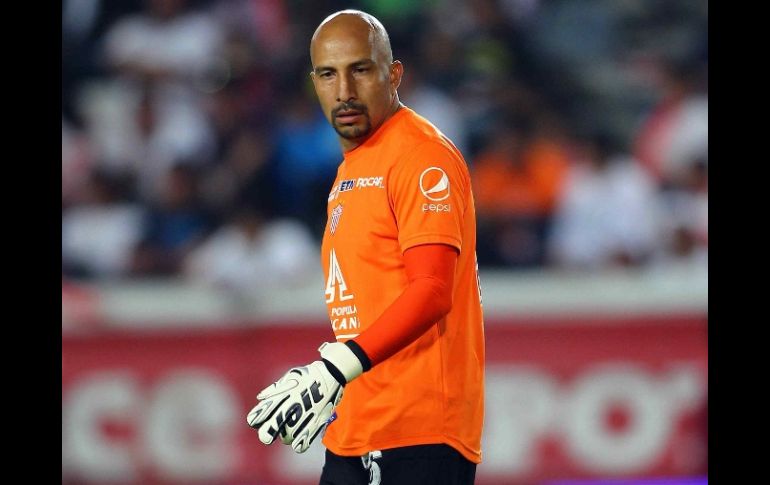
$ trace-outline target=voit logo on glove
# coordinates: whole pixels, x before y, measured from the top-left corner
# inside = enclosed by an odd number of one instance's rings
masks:
[[[442,169],[437,167],[430,167],[421,173],[419,182],[421,193],[428,199],[435,202],[443,201],[450,196],[450,186],[448,177]],[[422,205],[423,212],[450,212],[450,204],[430,204],[426,203]]]

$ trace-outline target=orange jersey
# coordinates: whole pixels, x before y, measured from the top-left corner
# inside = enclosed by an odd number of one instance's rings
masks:
[[[353,339],[367,329],[404,290],[408,283],[402,254],[411,247],[424,244],[447,244],[459,250],[452,292],[452,310],[420,337],[347,385],[335,419],[329,426],[323,440],[328,449],[341,456],[361,456],[370,451],[423,444],[446,443],[475,463],[481,462],[481,436],[484,406],[484,347],[483,320],[475,254],[476,242],[475,212],[468,167],[456,147],[428,121],[403,106],[363,144],[345,154],[328,199],[328,218],[322,244],[321,260],[326,280],[326,301],[332,328],[338,341]]]

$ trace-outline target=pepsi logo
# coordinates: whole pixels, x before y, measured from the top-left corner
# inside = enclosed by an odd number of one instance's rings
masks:
[[[450,186],[448,177],[442,169],[437,167],[430,167],[421,173],[419,183],[422,194],[431,201],[441,201],[447,199],[450,194]]]

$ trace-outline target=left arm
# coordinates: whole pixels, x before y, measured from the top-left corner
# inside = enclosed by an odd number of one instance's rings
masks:
[[[261,401],[248,413],[247,421],[251,427],[259,429],[259,439],[269,445],[280,435],[282,443],[291,445],[297,453],[305,452],[312,442],[325,428],[335,408],[340,402],[344,386],[363,373],[412,343],[446,315],[451,309],[454,274],[458,253],[456,248],[443,244],[426,244],[409,248],[404,253],[405,268],[409,282],[406,288],[371,326],[354,340],[324,344],[320,347],[321,359],[306,366],[291,369],[280,379],[260,392],[256,398]]]
[[[354,340],[346,342],[364,364],[364,371],[378,364],[412,343],[449,312],[452,306],[452,293],[455,269],[458,255],[457,248],[443,244],[426,244],[409,248],[404,253],[405,268],[409,284],[405,289],[370,327]]]

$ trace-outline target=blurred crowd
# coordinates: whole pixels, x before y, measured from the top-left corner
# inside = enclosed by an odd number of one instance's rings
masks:
[[[342,8],[359,8],[378,16],[389,31],[395,57],[406,65],[400,100],[438,126],[462,150],[471,170],[478,220],[478,258],[480,266],[598,271],[613,267],[706,266],[708,246],[708,86],[707,2],[691,0],[381,0],[338,1],[261,0],[63,0],[62,21],[62,269],[64,278],[100,280],[145,277],[178,277],[219,287],[248,289],[297,282],[317,271],[319,242],[326,220],[326,198],[342,156],[336,135],[321,113],[310,81],[309,38],[323,17]]]

